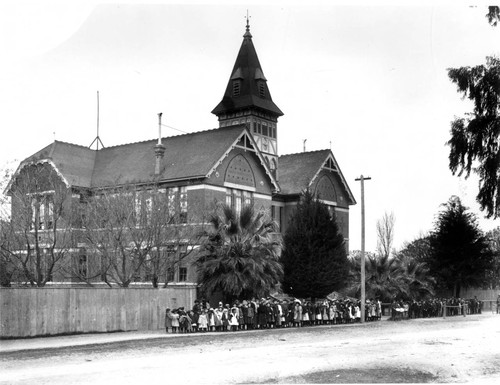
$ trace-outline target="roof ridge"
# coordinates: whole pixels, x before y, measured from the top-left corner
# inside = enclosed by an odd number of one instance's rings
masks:
[[[332,151],[329,149],[320,149],[322,150],[317,150],[309,151],[294,153],[280,155],[279,157],[289,156],[296,155],[307,154],[323,152],[328,151]]]
[[[84,148],[90,150],[92,150],[87,146],[86,146],[69,142],[67,142],[59,140],[54,140],[53,144],[54,143],[59,143],[73,146],[78,147]]]
[[[246,125],[244,124],[239,124],[237,125],[229,126],[225,127],[208,129],[206,130],[198,131],[176,135],[169,136],[160,138],[163,140],[166,139],[183,137],[197,134],[206,133],[214,131],[218,131],[230,129],[237,127],[242,127]],[[153,139],[141,140],[143,141],[132,142],[110,146],[107,146],[100,150],[101,151],[107,149],[138,144],[142,143],[151,142],[155,142],[159,139],[157,138],[151,138]]]

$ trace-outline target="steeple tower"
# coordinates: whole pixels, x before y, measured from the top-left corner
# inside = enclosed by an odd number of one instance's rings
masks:
[[[253,135],[258,147],[269,163],[270,168],[274,171],[277,167],[278,154],[277,139],[277,119],[284,114],[273,101],[255,49],[253,43],[247,16],[246,31],[227,86],[222,100],[212,111],[219,119],[219,127],[223,127],[238,124],[246,124]]]

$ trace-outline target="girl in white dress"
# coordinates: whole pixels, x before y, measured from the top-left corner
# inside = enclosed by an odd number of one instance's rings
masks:
[[[203,309],[201,314],[199,315],[198,322],[198,328],[200,331],[207,332],[208,322],[206,309]]]
[[[236,331],[238,328],[239,323],[238,322],[238,318],[239,318],[238,314],[238,310],[236,307],[232,307],[234,308],[231,308],[231,312],[229,318],[229,324],[231,328],[232,331]]]

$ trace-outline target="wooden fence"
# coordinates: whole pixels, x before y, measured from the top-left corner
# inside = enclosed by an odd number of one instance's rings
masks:
[[[174,286],[160,289],[148,288],[7,288],[0,288],[0,338],[10,338],[65,334],[142,330],[157,330],[164,328],[164,319],[165,309],[183,306],[187,308],[191,308],[196,297],[196,286]]]

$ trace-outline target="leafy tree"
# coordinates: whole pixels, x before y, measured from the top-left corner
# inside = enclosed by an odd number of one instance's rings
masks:
[[[432,253],[430,241],[431,237],[429,234],[423,234],[418,237],[410,242],[406,242],[401,250],[396,254],[400,258],[410,258],[415,260],[418,262],[424,263],[428,261]]]
[[[487,270],[487,275],[485,283],[483,288],[494,289],[498,289],[500,286],[500,227],[498,227],[486,233],[486,238],[488,239],[493,256],[493,262],[491,268]]]
[[[489,6],[488,9],[488,14],[487,12],[486,17],[488,20],[489,24],[496,27],[497,26],[499,21],[500,21],[500,7],[498,6]]]
[[[479,229],[475,215],[467,211],[467,208],[463,206],[459,198],[453,196],[444,204],[444,208],[438,215],[430,241],[432,252],[427,262],[432,273],[441,287],[452,290],[454,295],[459,297],[461,288],[474,287],[481,287],[485,281],[487,271],[492,267],[493,259],[488,240]]]
[[[317,298],[324,297],[333,291],[344,287],[348,272],[348,265],[347,254],[344,239],[336,222],[335,215],[330,215],[327,206],[314,198],[310,192],[306,191],[298,204],[295,212],[291,218],[284,239],[284,250],[281,258],[284,268],[283,290],[293,296],[304,298],[308,297]]]
[[[479,192],[476,198],[480,205],[481,210],[485,210],[487,217],[500,217],[500,115],[500,60],[495,57],[486,57],[486,64],[473,67],[464,67],[453,69],[448,69],[448,75],[452,82],[456,84],[459,92],[474,103],[473,112],[469,113],[464,117],[455,119],[451,124],[451,139],[446,143],[450,146],[449,167],[453,174],[460,176],[465,173],[467,179],[472,169],[480,177]]]
[[[206,239],[200,247],[199,255],[195,263],[198,271],[198,282],[204,295],[209,296],[220,291],[227,301],[236,298],[248,298],[266,295],[278,285],[284,272],[278,256],[282,241],[276,238],[276,224],[263,211],[256,212],[253,206],[244,206],[239,213],[230,206],[223,204],[218,204],[209,219],[211,227],[206,234]]]

